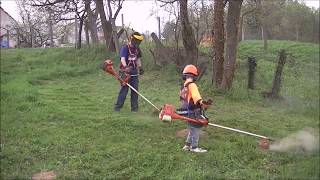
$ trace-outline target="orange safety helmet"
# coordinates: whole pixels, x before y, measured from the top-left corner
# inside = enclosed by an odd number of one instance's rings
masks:
[[[196,76],[198,76],[198,71],[196,67],[197,66],[192,65],[189,65],[185,66],[185,67],[183,71],[183,74],[192,74]]]

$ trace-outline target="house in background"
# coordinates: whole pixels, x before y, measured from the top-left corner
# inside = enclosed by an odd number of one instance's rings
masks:
[[[0,30],[1,28],[0,35],[0,42],[1,48],[12,48],[16,47],[17,43],[10,34],[10,29],[16,21],[16,20],[11,17],[1,6],[0,9]]]

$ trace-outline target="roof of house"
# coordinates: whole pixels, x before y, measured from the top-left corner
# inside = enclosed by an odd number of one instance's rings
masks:
[[[1,11],[2,11],[8,15],[13,21],[17,22],[13,17],[0,6]]]

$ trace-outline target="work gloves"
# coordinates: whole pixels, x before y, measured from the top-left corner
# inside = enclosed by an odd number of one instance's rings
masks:
[[[131,70],[132,69],[128,66],[124,68],[124,72],[128,74],[130,74]]]
[[[201,108],[205,109],[209,108],[212,104],[213,103],[212,99],[207,99],[209,100],[202,100],[201,103]]]

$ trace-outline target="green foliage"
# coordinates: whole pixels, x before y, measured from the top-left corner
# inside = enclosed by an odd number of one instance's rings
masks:
[[[297,154],[265,152],[257,150],[255,138],[215,128],[205,128],[207,136],[201,137],[200,144],[209,149],[208,153],[199,155],[182,151],[181,149],[184,139],[175,138],[175,132],[187,127],[184,123],[176,121],[169,125],[160,122],[154,109],[140,98],[139,100],[140,108],[138,113],[130,113],[130,101],[127,100],[120,113],[112,112],[119,88],[119,83],[113,78],[100,70],[99,66],[104,59],[109,58],[113,59],[117,68],[117,55],[108,55],[103,46],[94,48],[72,49],[27,49],[1,50],[1,149],[0,153],[1,165],[1,179],[30,179],[32,175],[41,171],[55,171],[58,179],[264,179],[317,179],[319,175],[319,154]],[[276,41],[270,42],[269,51],[263,54],[261,42],[255,41],[241,42],[239,49],[239,66],[236,73],[233,89],[226,95],[213,94],[209,71],[198,84],[204,97],[214,97],[215,106],[207,112],[211,122],[264,135],[280,138],[305,127],[319,127],[319,82],[319,66],[318,45]],[[158,106],[167,103],[179,106],[178,94],[180,87],[181,77],[172,64],[159,69],[153,65],[152,57],[148,50],[153,45],[143,44],[143,61],[146,71],[140,79],[140,92]],[[290,52],[284,73],[284,84],[281,92],[286,101],[275,102],[262,99],[259,93],[271,88],[277,53],[281,47]],[[246,86],[246,60],[249,55],[258,58],[257,83],[257,90],[247,91]]]
[[[255,1],[247,1],[243,3],[242,9],[242,13],[245,14],[244,19],[245,39],[261,39],[261,32],[260,23],[257,16],[261,15],[263,21],[266,25],[267,29],[268,39],[279,40],[292,40],[304,42],[319,42],[319,9],[313,9],[307,6],[302,2],[295,0],[262,1],[262,12],[257,11]]]

